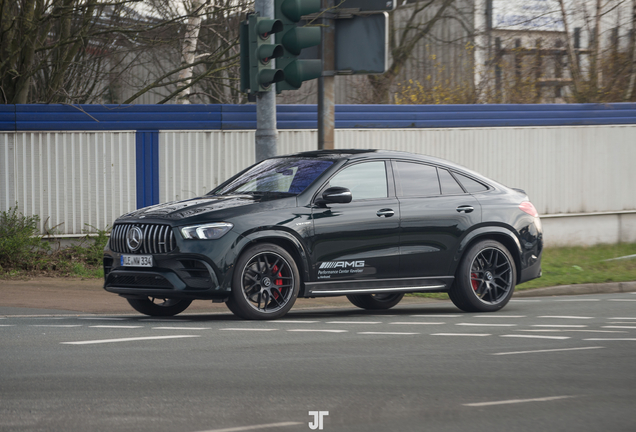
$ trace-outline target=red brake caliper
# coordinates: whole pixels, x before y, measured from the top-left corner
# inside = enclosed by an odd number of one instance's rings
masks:
[[[477,274],[475,273],[471,273],[471,284],[474,291],[477,291],[479,285],[477,280],[474,279],[477,279]]]
[[[282,275],[280,271],[279,273],[279,267],[275,265],[273,268],[273,273],[279,278],[275,279],[274,284],[277,286],[282,286],[283,284]],[[273,291],[274,298],[277,299],[279,295],[277,291]]]

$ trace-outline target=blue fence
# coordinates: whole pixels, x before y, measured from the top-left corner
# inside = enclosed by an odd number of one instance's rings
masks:
[[[481,105],[336,105],[335,124],[336,129],[361,128],[441,128],[474,127],[547,126],[636,124],[636,103],[614,103],[608,104]],[[0,131],[134,130],[139,131],[176,130],[248,130],[256,128],[256,105],[0,105]],[[317,129],[317,105],[278,105],[277,110],[277,124],[279,129]]]

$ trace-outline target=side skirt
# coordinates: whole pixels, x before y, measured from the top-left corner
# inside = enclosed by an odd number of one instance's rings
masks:
[[[445,276],[443,277],[412,278],[370,280],[313,282],[305,283],[305,287],[303,297],[334,296],[352,294],[368,294],[394,292],[447,292],[455,279],[451,276]]]

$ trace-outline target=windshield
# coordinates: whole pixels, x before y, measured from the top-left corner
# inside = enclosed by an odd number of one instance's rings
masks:
[[[219,195],[250,193],[272,193],[296,195],[302,192],[319,176],[332,165],[334,161],[315,159],[287,158],[265,160],[251,168],[226,186],[212,191],[210,194]]]

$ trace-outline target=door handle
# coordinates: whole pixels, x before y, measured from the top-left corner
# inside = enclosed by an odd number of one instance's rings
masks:
[[[463,213],[461,212],[470,213],[475,209],[472,206],[468,205],[463,205],[456,208],[457,212]]]
[[[378,217],[385,217],[387,218],[392,216],[395,214],[393,210],[391,209],[386,208],[384,209],[378,210],[376,214],[377,214]]]

